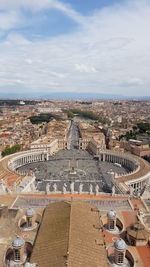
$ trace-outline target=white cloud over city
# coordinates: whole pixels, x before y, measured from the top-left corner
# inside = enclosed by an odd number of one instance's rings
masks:
[[[6,0],[0,2],[0,9],[3,10],[0,14],[0,91],[3,92],[3,88],[8,88],[8,92],[14,91],[15,87],[24,93],[36,92],[86,92],[105,93],[129,95],[149,95],[150,79],[149,73],[150,69],[150,37],[149,33],[150,21],[150,1],[126,1],[122,4],[118,4],[96,10],[88,16],[86,16],[74,10],[70,4],[65,4],[59,1],[48,0],[16,1]],[[44,37],[40,36],[36,39],[28,38],[21,29],[29,24],[29,20],[24,12],[23,8],[27,8],[36,13],[40,10],[57,9],[76,23],[77,25],[75,29],[68,33],[64,33],[53,36]]]

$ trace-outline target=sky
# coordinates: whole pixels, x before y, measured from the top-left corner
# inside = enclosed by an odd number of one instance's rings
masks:
[[[0,96],[5,93],[9,95],[18,92],[27,96],[33,95],[37,96],[52,93],[62,93],[66,92],[89,93],[116,94],[127,96],[150,96],[150,0],[0,0]]]

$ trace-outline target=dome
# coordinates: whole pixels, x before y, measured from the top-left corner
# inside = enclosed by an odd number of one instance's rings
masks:
[[[23,246],[25,243],[25,241],[20,237],[16,237],[12,242],[12,246],[15,248],[19,248]]]
[[[133,239],[137,241],[141,240],[145,240],[147,242],[150,236],[150,231],[146,230],[144,226],[145,225],[140,224],[142,223],[137,223],[135,224],[134,224],[128,227],[127,229],[127,233],[131,240],[132,239]]]
[[[107,217],[111,219],[115,219],[116,217],[116,212],[112,210],[111,210],[107,213]]]
[[[144,230],[145,229],[144,225],[141,224],[141,223],[137,223],[132,226],[130,227],[132,228],[136,231]]]
[[[35,215],[35,211],[31,208],[30,208],[26,210],[26,216],[29,217],[33,217]]]
[[[126,244],[124,240],[122,239],[118,239],[114,244],[115,248],[118,250],[126,250]]]

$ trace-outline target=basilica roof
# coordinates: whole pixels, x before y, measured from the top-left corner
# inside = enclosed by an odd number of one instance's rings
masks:
[[[94,225],[100,225],[99,216],[99,212],[92,209],[92,206],[84,202],[76,201],[70,202],[61,202],[52,204],[47,207],[44,212],[43,219],[36,238],[31,258],[31,263],[37,263],[39,267],[59,267],[63,266],[74,267],[80,266],[81,267],[94,267],[101,266],[105,267],[108,266],[106,251],[103,235],[102,231]]]

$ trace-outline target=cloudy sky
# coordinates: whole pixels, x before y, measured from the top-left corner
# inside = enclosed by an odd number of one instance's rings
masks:
[[[36,95],[55,92],[69,92],[117,94],[129,96],[137,95],[138,96],[150,95],[150,0],[0,0],[0,93],[7,93],[9,94],[18,92],[28,96],[31,92]]]

